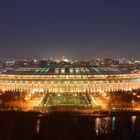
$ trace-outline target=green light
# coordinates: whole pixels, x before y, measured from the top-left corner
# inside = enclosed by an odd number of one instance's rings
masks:
[[[95,105],[98,106],[98,104],[92,95],[91,98]]]

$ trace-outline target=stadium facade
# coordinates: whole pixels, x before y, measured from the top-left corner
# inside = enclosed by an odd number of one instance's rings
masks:
[[[92,67],[88,68],[80,67],[50,67],[46,68],[22,68],[14,70],[9,70],[1,71],[0,78],[0,90],[4,92],[5,91],[29,92],[43,92],[64,93],[85,92],[99,92],[103,91],[107,92],[112,91],[117,91],[122,90],[127,91],[140,88],[140,74],[137,73],[125,72],[118,69],[112,68],[98,68]]]

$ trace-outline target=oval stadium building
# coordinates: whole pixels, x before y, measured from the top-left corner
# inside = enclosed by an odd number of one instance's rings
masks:
[[[85,92],[98,92],[104,91],[106,92],[123,90],[121,91],[127,91],[140,88],[140,73],[135,74],[137,73],[132,74],[131,72],[125,72],[115,68],[110,67],[108,68],[99,68],[91,67],[87,68],[83,67],[49,67],[45,68],[21,68],[14,70],[7,70],[1,71],[0,76],[0,90],[4,92],[5,91],[29,92],[43,92],[64,93]]]

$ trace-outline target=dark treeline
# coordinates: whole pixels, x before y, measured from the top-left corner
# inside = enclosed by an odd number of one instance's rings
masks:
[[[0,112],[0,140],[30,140],[35,139],[35,128],[34,128],[36,123],[36,119],[37,113],[31,112],[27,113],[21,112],[9,111],[7,112]]]
[[[22,112],[10,111],[8,112],[0,112],[0,140],[113,140],[133,140],[137,140],[137,138],[140,138],[140,120],[138,121],[136,126],[132,128],[131,123],[131,119],[126,117],[122,120],[118,118],[119,119],[116,118],[115,126],[113,126],[112,125],[112,119],[111,117],[107,117],[107,119],[101,118],[103,117],[97,119],[96,121],[96,117],[90,116],[83,116],[77,115],[79,114],[74,115],[68,112],[68,113],[53,112],[42,116],[41,114],[33,112]],[[131,129],[136,129],[133,133]],[[112,129],[112,127],[114,127],[113,129],[117,129],[116,130],[112,130]]]

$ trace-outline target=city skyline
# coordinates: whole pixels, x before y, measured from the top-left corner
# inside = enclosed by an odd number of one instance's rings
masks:
[[[2,1],[0,8],[1,17],[0,28],[1,32],[0,39],[0,56],[3,58],[43,58],[47,56],[52,56],[58,58],[64,55],[75,58],[84,59],[89,59],[95,57],[111,57],[115,58],[124,57],[130,57],[139,58],[140,44],[139,38],[140,36],[140,27],[139,29],[140,21],[140,11],[139,6],[140,2],[136,1],[121,0],[115,2],[110,0],[108,1],[99,0],[93,1],[87,1],[83,0],[79,1],[59,1],[55,0],[51,1],[19,1],[16,0],[12,1]]]

